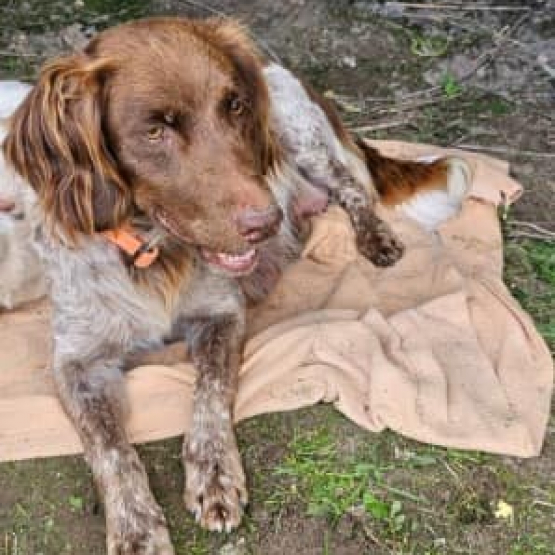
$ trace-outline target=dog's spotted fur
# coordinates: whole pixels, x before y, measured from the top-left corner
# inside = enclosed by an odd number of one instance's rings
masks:
[[[377,265],[393,264],[403,253],[401,242],[395,238],[389,227],[374,214],[373,210],[377,195],[356,147],[350,140],[339,121],[335,118],[335,131],[330,119],[322,107],[323,100],[319,101],[315,94],[307,89],[287,70],[276,64],[270,64],[264,70],[271,96],[271,116],[274,128],[278,131],[280,144],[284,150],[286,158],[310,184],[323,190],[330,197],[330,201],[340,205],[350,215],[360,252]]]
[[[412,180],[413,163],[397,164],[352,143],[333,111],[309,95],[301,98],[302,110],[297,114],[313,125],[305,143],[291,141],[293,126],[274,109],[295,100],[296,94],[276,95],[283,83],[273,81],[241,27],[229,20],[152,19],[124,25],[99,34],[83,52],[45,66],[36,86],[14,115],[4,149],[7,159],[37,192],[42,222],[39,245],[46,264],[53,307],[53,372],[60,399],[78,433],[105,507],[108,555],[167,555],[173,553],[163,515],[149,489],[146,473],[125,432],[126,405],[121,371],[134,353],[160,345],[169,338],[185,340],[198,373],[191,427],[184,440],[185,502],[204,528],[226,531],[238,525],[247,496],[244,475],[233,429],[233,410],[245,323],[245,298],[260,299],[271,289],[285,264],[298,256],[307,233],[307,217],[324,209],[330,199],[350,212],[362,253],[379,264],[392,264],[402,251],[388,227],[371,212],[378,192],[388,199],[389,178],[399,179],[397,200],[422,188],[439,188],[443,162],[430,165]],[[160,250],[157,261],[147,269],[134,268],[118,249],[99,234],[123,224],[144,230]],[[260,252],[255,270],[239,264],[255,246]],[[289,87],[293,76],[276,71]],[[277,233],[281,212],[284,219]]]

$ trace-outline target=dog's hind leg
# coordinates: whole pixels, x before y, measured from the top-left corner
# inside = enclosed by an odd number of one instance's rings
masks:
[[[91,469],[105,508],[107,532],[107,555],[172,555],[174,551],[171,545],[164,517],[149,488],[146,472],[134,448],[129,444],[124,427],[125,412],[124,395],[118,360],[106,358],[85,362],[57,357],[54,367],[54,376],[60,400],[78,432],[84,448],[85,458]]]

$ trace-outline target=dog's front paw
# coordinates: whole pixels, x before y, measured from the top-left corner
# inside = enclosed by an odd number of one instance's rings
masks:
[[[186,484],[184,498],[186,506],[194,515],[197,522],[203,527],[211,531],[228,532],[237,527],[241,520],[243,509],[248,499],[244,474],[239,453],[236,447],[230,448],[222,455],[211,458],[206,456],[206,449],[197,450],[187,446],[184,459],[186,478]]]
[[[146,523],[146,528],[138,529],[135,522],[127,522],[119,529],[108,533],[107,540],[107,555],[174,555],[174,550],[171,543],[168,531],[165,524]]]
[[[163,513],[153,497],[149,489],[139,479],[135,481],[131,480],[122,487],[114,486],[111,491],[106,492],[105,503],[107,534],[107,555],[175,555],[173,549]]]

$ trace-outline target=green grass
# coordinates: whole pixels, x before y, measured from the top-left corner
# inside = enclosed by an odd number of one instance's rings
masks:
[[[279,521],[292,511],[308,519],[320,519],[326,521],[331,539],[339,533],[365,537],[365,543],[375,546],[375,553],[423,554],[456,553],[475,553],[468,543],[467,535],[479,530],[500,540],[499,551],[483,551],[500,555],[546,555],[549,542],[555,492],[541,469],[534,479],[525,468],[518,470],[499,457],[479,452],[450,449],[421,444],[389,432],[370,434],[357,429],[329,407],[316,407],[307,411],[302,420],[312,422],[311,414],[318,415],[316,426],[296,426],[281,456],[259,486],[265,492],[259,501],[265,505],[279,530]],[[500,502],[515,512],[509,518],[495,515]],[[334,553],[323,537],[322,552]]]
[[[523,534],[513,545],[510,550],[509,555],[553,555],[554,546],[553,539],[550,539],[545,536],[541,536],[536,534]]]
[[[350,509],[361,505],[377,518],[387,518],[391,510],[386,502],[378,498],[371,490],[371,484],[381,480],[381,470],[368,463],[359,463],[352,457],[348,459],[339,455],[335,441],[327,429],[322,428],[309,432],[296,434],[289,446],[289,453],[281,464],[273,471],[277,477],[288,477],[289,490],[278,491],[267,503],[281,505],[283,501],[298,498],[306,500],[308,514],[312,516],[326,516],[333,524]]]
[[[276,509],[295,504],[303,505],[307,516],[326,518],[333,528],[345,515],[356,515],[364,521],[370,520],[379,525],[380,533],[387,537],[404,537],[411,527],[405,512],[405,504],[424,506],[428,504],[427,499],[402,487],[397,487],[388,483],[387,474],[397,468],[416,468],[437,464],[438,459],[427,452],[423,454],[412,453],[408,458],[393,460],[389,457],[382,458],[378,442],[370,447],[361,447],[355,453],[347,454],[341,448],[341,435],[326,425],[312,430],[297,431],[288,446],[287,453],[283,459],[275,468],[273,474],[278,484],[265,504]]]
[[[520,241],[508,241],[505,247],[505,280],[512,293],[533,318],[538,329],[545,339],[553,353],[555,350],[555,244],[535,240],[528,239]],[[506,225],[511,226],[510,222]]]

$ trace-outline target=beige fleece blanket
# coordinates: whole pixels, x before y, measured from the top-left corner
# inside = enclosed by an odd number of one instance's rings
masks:
[[[376,433],[387,428],[424,442],[528,457],[540,453],[549,413],[553,381],[553,363],[549,352],[532,323],[502,283],[502,241],[495,208],[503,199],[508,203],[518,198],[522,187],[507,176],[507,164],[487,157],[463,153],[474,167],[474,183],[460,216],[442,225],[438,233],[429,233],[398,211],[383,213],[408,246],[404,258],[394,266],[381,270],[357,255],[349,222],[342,212],[334,208],[317,220],[302,260],[289,268],[275,292],[252,313],[235,411],[236,421],[267,412],[290,410],[320,402],[329,402],[359,425]],[[0,315],[0,461],[81,452],[78,437],[58,404],[48,372],[48,306],[42,302],[24,310]],[[133,442],[142,442],[182,434],[189,424],[195,371],[189,363],[141,365],[126,375],[131,408],[128,429]],[[430,146],[376,141],[376,147],[391,155],[413,157],[444,152]]]

